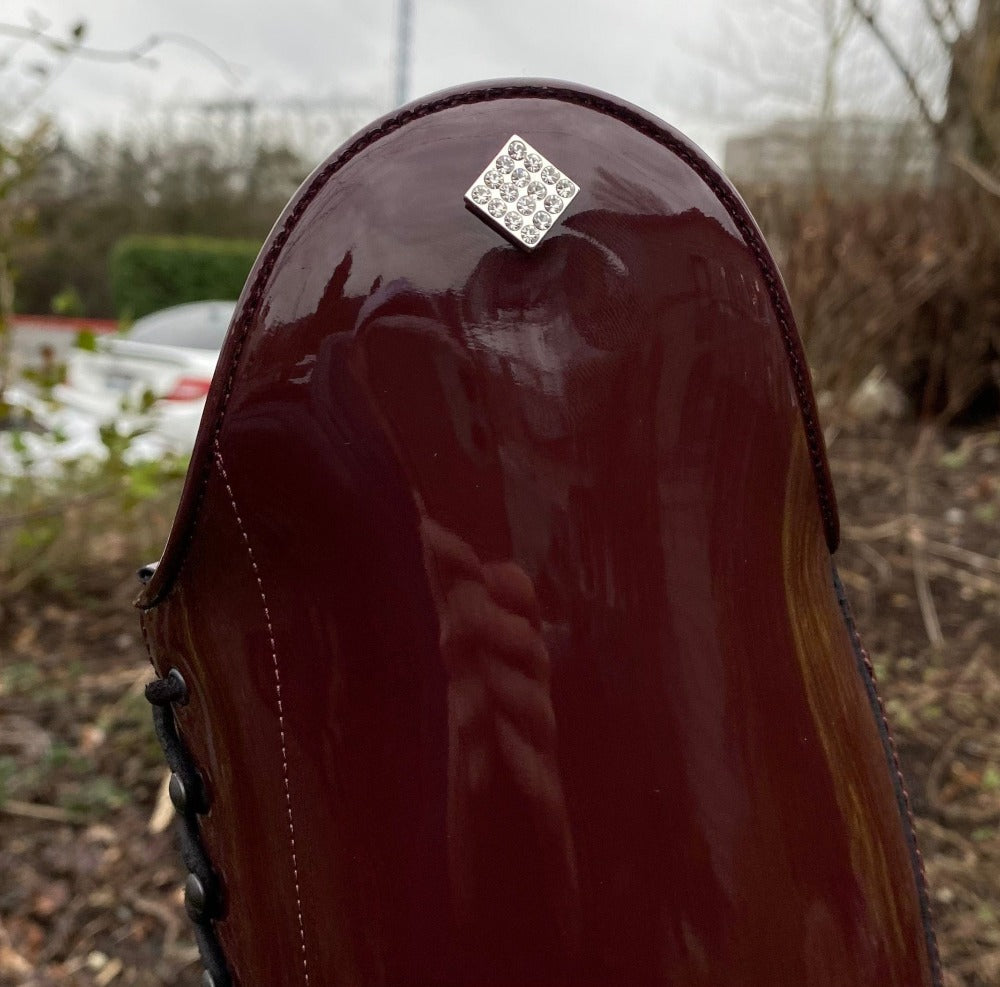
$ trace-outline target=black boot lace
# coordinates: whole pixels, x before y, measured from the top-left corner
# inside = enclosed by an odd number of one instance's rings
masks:
[[[202,979],[202,987],[231,987],[232,981],[214,927],[214,922],[222,913],[221,885],[213,871],[201,844],[197,817],[208,811],[205,787],[188,751],[177,733],[173,706],[187,704],[188,693],[185,681],[178,670],[172,668],[165,677],[150,682],[145,689],[146,699],[151,703],[156,734],[172,773],[169,783],[169,793],[179,818],[178,832],[182,859],[189,872],[185,887],[185,908],[193,923],[199,952],[205,969]]]

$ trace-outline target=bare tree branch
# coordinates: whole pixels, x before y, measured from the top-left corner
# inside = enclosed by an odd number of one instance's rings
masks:
[[[865,23],[901,76],[917,107],[919,113],[939,142],[944,143],[946,136],[945,128],[933,113],[927,98],[922,91],[914,74],[900,50],[888,35],[878,19],[875,5],[861,0],[851,0],[851,4],[858,15]]]
[[[960,95],[962,112],[973,133],[973,143],[988,148],[994,161],[1000,154],[1000,136],[993,120],[983,115],[982,109],[972,97],[977,82],[968,76],[976,62],[968,57],[967,46],[977,27],[984,8],[980,6],[975,25],[963,26],[954,0],[921,0],[922,7],[950,61],[952,74],[949,86],[949,106]],[[912,97],[919,113],[930,129],[940,149],[949,162],[970,177],[982,190],[1000,199],[1000,183],[990,170],[967,153],[968,140],[958,134],[947,113],[943,119],[935,115],[917,80],[916,72],[901,50],[892,40],[879,18],[877,0],[851,0],[852,5],[894,66]]]
[[[194,51],[213,64],[232,81],[238,81],[238,74],[230,63],[207,45],[189,36],[175,32],[161,32],[152,34],[133,46],[121,49],[105,49],[84,45],[81,34],[65,39],[54,36],[38,25],[22,25],[0,22],[0,35],[36,44],[58,55],[85,58],[89,60],[110,63],[131,63],[155,68],[157,61],[149,56],[164,45],[174,45]]]
[[[1000,182],[986,169],[974,162],[965,155],[957,151],[953,151],[949,156],[950,162],[963,171],[977,183],[983,190],[1000,199]]]

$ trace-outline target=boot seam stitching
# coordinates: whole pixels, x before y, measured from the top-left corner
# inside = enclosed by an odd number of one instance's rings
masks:
[[[215,458],[235,516],[239,530],[247,550],[249,561],[258,589],[266,624],[273,668],[282,764],[282,776],[285,799],[292,866],[296,911],[304,982],[307,987],[310,982],[298,864],[298,859],[290,785],[281,676],[274,631],[268,603],[259,566],[251,546],[246,527],[241,516],[216,438],[215,445]]]

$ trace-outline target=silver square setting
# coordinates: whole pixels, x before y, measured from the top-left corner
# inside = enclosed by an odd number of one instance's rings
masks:
[[[465,193],[464,199],[478,216],[515,244],[529,251],[535,249],[557,222],[579,191],[577,184],[559,171],[556,166],[518,135],[514,133],[498,150],[493,159]]]

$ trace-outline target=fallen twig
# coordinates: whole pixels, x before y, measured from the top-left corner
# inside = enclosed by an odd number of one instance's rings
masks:
[[[158,834],[164,832],[170,824],[174,816],[174,809],[169,794],[170,771],[166,771],[159,787],[153,811],[147,825],[148,831],[152,834]]]
[[[974,573],[945,560],[938,558],[932,558],[925,561],[926,574],[931,577],[940,577],[950,579],[981,594],[1000,595],[1000,582],[980,573]]]
[[[1000,574],[1000,560],[965,548],[933,540],[924,539],[924,547],[927,552],[969,565],[973,568]]]
[[[158,920],[164,926],[164,952],[169,952],[177,941],[183,927],[177,913],[165,904],[136,894],[130,894],[127,901],[137,912]]]
[[[961,854],[962,858],[959,862],[966,869],[974,867],[979,858],[977,853],[972,843],[952,828],[948,828],[927,817],[921,817],[916,820],[916,826],[918,834],[922,839],[931,838],[940,844],[945,844],[951,846]]]
[[[36,803],[23,802],[9,799],[0,803],[0,811],[10,815],[60,823],[81,824],[81,821],[68,811],[60,807]]]
[[[963,728],[954,732],[942,746],[931,765],[928,774],[926,786],[926,796],[929,803],[943,816],[953,822],[958,821],[974,825],[982,825],[1000,820],[1000,804],[987,808],[973,808],[963,805],[953,804],[945,800],[943,792],[944,777],[951,767],[960,746],[965,740],[978,735],[977,729]]]
[[[931,645],[936,648],[942,647],[945,641],[931,590],[923,546],[924,540],[920,529],[913,529],[909,538],[914,579],[918,603],[926,632]]]
[[[872,566],[876,571],[880,583],[885,584],[889,583],[892,577],[893,569],[892,565],[885,557],[866,542],[862,541],[858,543],[857,548],[860,553]]]
[[[122,960],[116,957],[110,960],[100,971],[95,977],[94,980],[96,987],[106,987],[123,971],[123,965]]]
[[[945,642],[933,597],[927,572],[924,544],[926,540],[922,527],[913,523],[907,530],[907,538],[910,548],[917,599],[925,629],[932,647],[941,648]],[[916,508],[917,498],[916,472],[933,437],[932,429],[924,428],[920,433],[908,463],[906,473],[906,499],[909,516],[917,516]]]
[[[844,524],[841,529],[845,540],[854,541],[877,541],[899,536],[905,533],[915,526],[923,531],[938,530],[942,532],[946,531],[949,526],[944,522],[910,513],[907,513],[873,526],[867,526]]]

